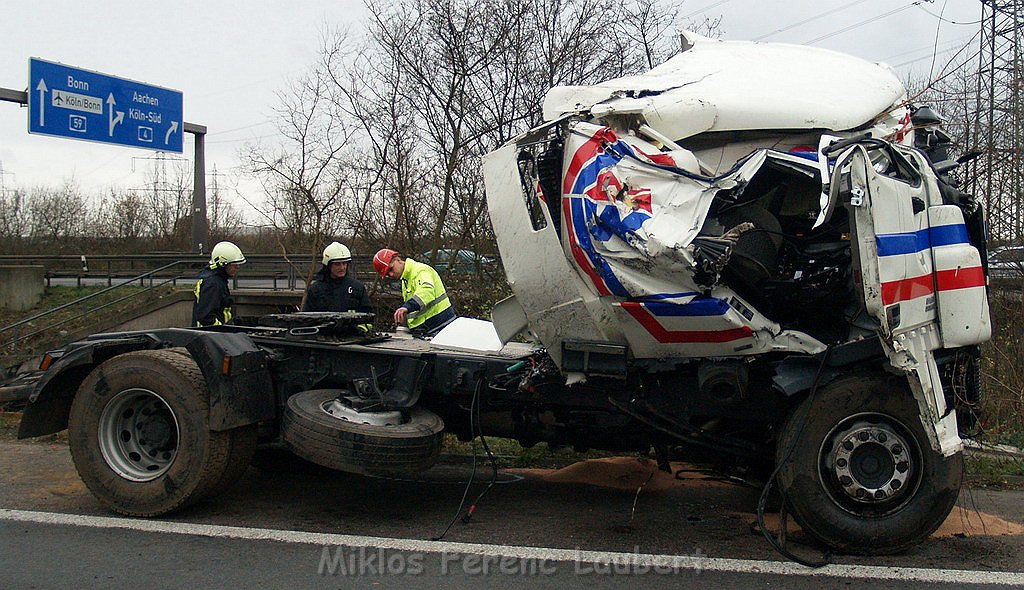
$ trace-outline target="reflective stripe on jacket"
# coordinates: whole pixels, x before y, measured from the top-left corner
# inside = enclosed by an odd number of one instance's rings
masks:
[[[428,321],[435,318],[447,320],[449,316],[454,316],[454,311],[443,284],[439,275],[431,266],[406,258],[405,263],[405,268],[401,277],[402,295],[404,302],[402,306],[410,311],[408,325],[410,329],[416,329],[422,327],[429,327],[436,322]]]
[[[222,268],[213,269],[207,268],[201,271],[194,289],[194,294],[196,298],[192,314],[192,324],[196,327],[227,324],[232,320],[232,306],[233,302],[228,285],[228,277]]]

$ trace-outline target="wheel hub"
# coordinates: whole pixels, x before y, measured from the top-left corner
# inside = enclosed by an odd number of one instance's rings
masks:
[[[368,412],[358,412],[354,409],[344,404],[338,399],[325,401],[322,407],[325,412],[336,418],[355,423],[379,426],[392,426],[402,424],[402,413],[398,411]]]
[[[178,446],[179,431],[176,418],[168,405],[158,394],[145,389],[134,388],[117,393],[106,405],[101,414],[97,433],[100,451],[108,466],[125,479],[137,482],[151,481],[166,472],[174,460]]]
[[[907,441],[888,425],[858,422],[836,435],[828,461],[832,474],[840,489],[851,499],[858,503],[873,504],[891,500],[906,488],[915,466],[910,454],[910,448]]]

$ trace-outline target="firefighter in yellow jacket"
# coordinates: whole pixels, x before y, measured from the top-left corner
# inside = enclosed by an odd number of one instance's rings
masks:
[[[410,330],[415,334],[429,336],[434,335],[457,316],[438,273],[430,266],[406,257],[393,250],[381,248],[373,258],[374,267],[380,276],[401,279],[403,304],[394,311],[394,322],[399,325],[407,323]]]

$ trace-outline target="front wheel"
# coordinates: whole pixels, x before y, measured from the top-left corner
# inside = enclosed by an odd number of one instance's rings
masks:
[[[107,508],[120,513],[135,516],[155,516],[179,509],[226,489],[248,464],[255,444],[256,429],[250,426],[223,432],[210,430],[208,416],[208,392],[199,368],[189,356],[174,349],[132,352],[117,356],[101,364],[82,383],[73,402],[69,419],[69,446],[77,471],[93,495]]]
[[[859,554],[886,554],[898,552],[920,543],[941,525],[957,500],[964,470],[960,452],[946,458],[932,448],[919,416],[918,404],[901,378],[847,377],[822,388],[799,406],[787,422],[778,442],[779,483],[790,512],[805,531],[839,552]]]

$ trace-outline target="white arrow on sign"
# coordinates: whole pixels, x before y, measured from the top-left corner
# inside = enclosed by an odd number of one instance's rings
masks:
[[[169,139],[171,134],[177,130],[178,126],[178,121],[172,121],[171,125],[165,135],[165,144],[169,144]]]
[[[39,93],[39,124],[41,128],[45,126],[44,122],[45,100],[44,96],[48,89],[43,78],[41,78],[36,88]]]
[[[106,101],[109,107],[108,116],[108,135],[112,137],[114,128],[115,126],[123,121],[124,115],[124,111],[116,111],[116,118],[115,115],[114,106],[116,102],[111,92]]]

